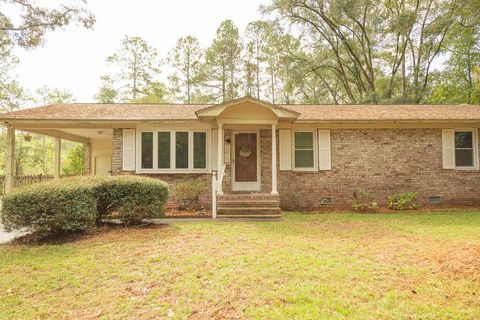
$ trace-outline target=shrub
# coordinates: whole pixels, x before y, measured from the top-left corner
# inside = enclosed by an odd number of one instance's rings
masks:
[[[378,204],[373,193],[367,192],[360,189],[358,189],[353,192],[353,200],[351,200],[351,206],[352,210],[356,211],[360,211],[364,212],[373,210],[377,208],[378,208]]]
[[[68,179],[68,180],[44,182],[20,188],[4,196],[3,201],[3,209],[0,217],[2,223],[7,231],[23,229],[30,231],[35,231],[42,237],[61,232],[65,232],[82,231],[87,230],[95,226],[96,216],[96,204],[95,191],[92,185],[87,184],[83,182]]]
[[[157,179],[133,176],[117,176],[115,177],[81,177],[50,181],[20,188],[6,195],[3,200],[3,208],[0,218],[7,231],[25,229],[37,232],[41,237],[61,232],[80,231],[88,230],[98,224],[106,217],[117,211],[119,219],[126,225],[138,223],[145,219],[163,217],[163,207],[168,197],[168,188],[165,183]]]
[[[99,214],[99,219],[116,211],[119,213],[119,219],[126,225],[135,224],[140,222],[144,219],[158,218],[164,216],[164,205],[168,198],[168,186],[162,181],[157,179],[134,176],[119,176],[117,177],[111,177],[102,181],[98,196],[98,201],[97,206]]]
[[[177,203],[177,207],[182,210],[189,209],[199,209],[199,205],[200,195],[208,188],[204,183],[193,180],[186,180],[176,184],[173,188],[174,198]]]
[[[301,199],[302,195],[300,192],[293,192],[291,195],[291,199],[293,206],[296,211],[301,211],[302,209],[302,203]]]
[[[403,192],[405,193],[395,194],[388,197],[387,204],[388,208],[396,210],[406,210],[417,209],[421,208],[419,204],[415,202],[416,199],[418,194],[414,192]]]

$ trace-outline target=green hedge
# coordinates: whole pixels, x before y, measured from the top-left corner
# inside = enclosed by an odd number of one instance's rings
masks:
[[[134,176],[116,176],[114,177],[81,177],[58,180],[40,183],[20,188],[6,195],[3,199],[3,208],[0,218],[7,231],[26,229],[38,232],[39,235],[44,236],[60,232],[83,231],[92,228],[114,212],[118,213],[118,218],[126,225],[138,223],[144,219],[162,217],[164,213],[163,208],[168,198],[168,188],[165,183],[157,179]]]
[[[0,218],[7,231],[26,229],[38,232],[40,236],[46,236],[53,233],[86,230],[95,226],[96,214],[96,204],[94,186],[69,179],[68,180],[44,182],[20,188],[4,196],[3,201],[3,207]]]

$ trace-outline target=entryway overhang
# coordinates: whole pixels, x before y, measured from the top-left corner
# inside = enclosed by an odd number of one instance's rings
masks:
[[[280,122],[288,122],[293,123],[300,115],[300,113],[293,111],[271,103],[254,98],[250,96],[246,96],[241,98],[236,99],[199,110],[195,112],[198,119],[202,121],[220,121],[225,124],[227,123],[246,124],[259,124],[261,123],[268,124]]]

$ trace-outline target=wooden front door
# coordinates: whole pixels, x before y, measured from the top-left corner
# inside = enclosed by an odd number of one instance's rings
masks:
[[[252,191],[259,190],[259,181],[258,162],[259,158],[258,151],[258,137],[256,132],[239,132],[234,134],[234,173],[233,171],[234,177],[233,190],[239,190]]]

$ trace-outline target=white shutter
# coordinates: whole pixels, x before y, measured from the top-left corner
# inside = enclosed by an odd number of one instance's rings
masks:
[[[212,140],[211,157],[212,161],[211,162],[212,166],[212,170],[218,170],[218,164],[217,166],[218,158],[218,130],[212,130],[212,136],[211,134]]]
[[[318,142],[319,166],[319,170],[331,170],[331,149],[330,134],[330,130],[319,130],[318,133]]]
[[[122,165],[122,169],[125,171],[131,171],[135,170],[135,129],[123,129],[123,148],[122,159],[123,157]]]
[[[455,149],[454,134],[454,130],[452,129],[442,129],[442,146],[443,168],[446,169],[455,169]]]
[[[292,152],[291,131],[289,130],[279,130],[279,152],[280,170],[284,171],[293,169],[292,168]]]

